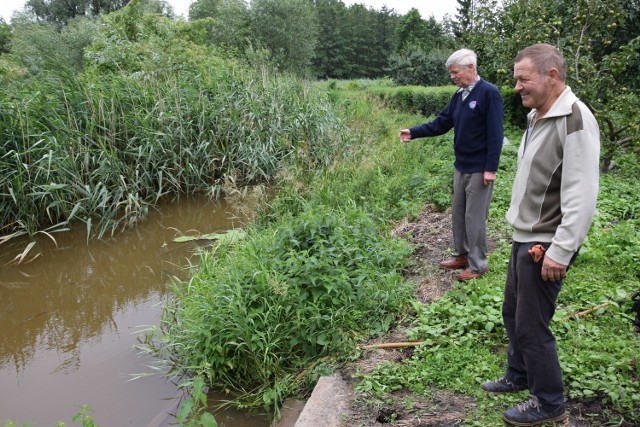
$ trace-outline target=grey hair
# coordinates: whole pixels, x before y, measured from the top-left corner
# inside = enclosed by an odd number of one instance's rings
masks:
[[[468,66],[469,64],[473,64],[475,69],[477,66],[477,55],[472,50],[466,49],[460,49],[452,54],[447,60],[445,64],[447,69],[454,65],[458,65],[464,67]]]
[[[565,62],[562,53],[555,47],[549,44],[536,44],[529,46],[518,52],[514,62],[517,63],[526,58],[530,59],[532,63],[536,68],[539,75],[545,76],[551,68],[556,68],[558,72],[558,79],[564,83],[566,79],[566,73]]]

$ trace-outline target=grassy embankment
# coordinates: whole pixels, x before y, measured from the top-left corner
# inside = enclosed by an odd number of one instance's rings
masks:
[[[392,390],[407,389],[417,393],[432,393],[432,387],[452,390],[478,399],[477,411],[469,416],[470,424],[489,425],[498,422],[502,410],[526,396],[492,397],[480,392],[479,382],[502,375],[506,340],[499,312],[509,247],[505,217],[521,131],[510,127],[506,133],[513,144],[505,146],[489,222],[498,244],[491,257],[492,272],[465,287],[458,287],[431,305],[417,304],[401,274],[411,252],[406,243],[388,238],[392,221],[416,216],[427,202],[446,210],[450,200],[452,134],[406,145],[397,143],[397,129],[424,121],[423,117],[380,108],[363,87],[372,82],[341,85],[328,91],[353,130],[353,149],[327,169],[311,170],[293,169],[272,204],[248,230],[247,239],[235,245],[223,245],[204,255],[190,282],[176,287],[175,305],[167,311],[161,343],[177,360],[176,369],[198,375],[213,387],[233,392],[241,406],[276,408],[283,398],[302,390],[333,365],[358,356],[357,344],[363,338],[383,333],[398,321],[414,320],[411,338],[428,342],[401,365],[391,364],[379,367],[374,373],[362,376],[357,388],[374,405]],[[608,420],[638,420],[637,403],[640,399],[635,362],[640,344],[631,324],[630,296],[638,287],[640,244],[638,229],[640,194],[636,180],[640,167],[634,156],[621,156],[616,169],[602,177],[597,219],[561,294],[554,324],[569,399],[594,398],[606,403]],[[574,320],[569,315],[604,303],[608,304],[594,313]]]

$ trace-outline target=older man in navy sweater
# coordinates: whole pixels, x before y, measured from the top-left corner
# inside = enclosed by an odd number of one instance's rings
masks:
[[[447,133],[450,129],[454,128],[454,150],[455,154],[452,214],[452,222],[455,254],[453,258],[440,262],[441,267],[451,269],[465,269],[456,277],[463,282],[480,277],[489,270],[487,258],[486,223],[504,137],[503,128],[503,107],[501,94],[496,87],[478,76],[477,71],[477,56],[472,50],[462,49],[453,53],[445,63],[453,81],[459,88],[453,95],[448,104],[440,114],[430,122],[407,129],[400,130],[400,141],[407,142],[417,138],[437,136]]]

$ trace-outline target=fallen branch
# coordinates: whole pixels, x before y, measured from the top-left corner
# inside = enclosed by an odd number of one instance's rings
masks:
[[[593,307],[589,309],[576,313],[573,314],[567,317],[567,320],[570,320],[584,317],[596,311],[609,305],[610,305],[610,301],[608,301]]]
[[[404,342],[384,343],[367,345],[360,348],[366,349],[377,348],[392,348],[411,347],[415,347],[424,343],[424,341],[419,341],[421,342]]]

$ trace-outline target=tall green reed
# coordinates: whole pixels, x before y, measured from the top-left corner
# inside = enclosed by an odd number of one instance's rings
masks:
[[[159,198],[204,192],[219,198],[230,181],[239,186],[273,181],[286,164],[298,158],[310,163],[331,161],[343,136],[337,119],[325,99],[299,80],[262,71],[199,68],[154,78],[144,73],[96,75],[76,75],[59,63],[48,72],[0,89],[0,225],[4,242],[23,234],[31,236],[42,230],[62,230],[73,220],[85,222],[89,236],[102,237],[136,223]]]

